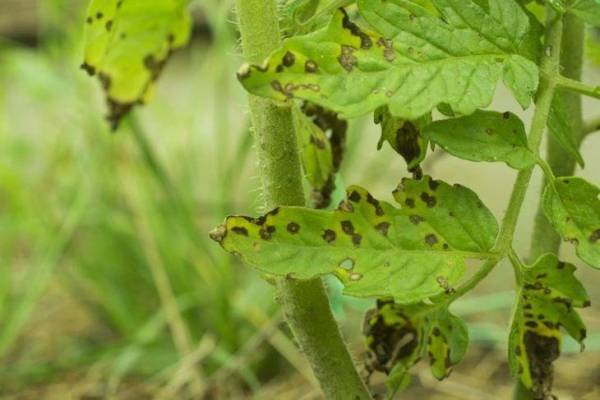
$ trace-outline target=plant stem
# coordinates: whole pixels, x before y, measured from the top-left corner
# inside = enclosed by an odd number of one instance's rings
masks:
[[[562,19],[551,8],[547,6],[547,21],[545,49],[540,68],[542,72],[536,102],[536,108],[532,123],[528,140],[529,147],[534,154],[538,154],[548,119],[552,102],[556,88],[556,82],[552,77],[557,76],[560,70],[560,54],[563,26]],[[502,253],[506,253],[512,245],[513,237],[527,190],[529,186],[535,165],[520,171],[514,186],[508,208],[501,227],[498,241],[495,248]]]
[[[370,395],[359,375],[348,352],[332,314],[325,289],[320,279],[301,281],[289,279],[278,279],[277,286],[283,310],[290,328],[309,362],[327,399],[371,399]],[[290,109],[277,106],[267,99],[250,96],[250,108],[262,181],[265,206],[271,208],[281,205],[305,205],[305,200],[302,185],[302,179],[296,139]],[[244,55],[248,62],[260,63],[279,46],[281,41],[275,0],[236,0],[237,11]]]
[[[564,17],[564,39],[561,51],[561,65],[564,76],[573,79],[581,79],[584,48],[585,25],[576,17],[567,13]],[[530,253],[530,258],[535,259],[546,252],[557,253],[560,246],[560,238],[544,215],[540,199],[534,227]],[[575,172],[576,161],[563,150],[560,144],[549,135],[546,154],[547,163],[555,176],[566,176],[571,175]],[[572,125],[576,143],[579,145],[583,139],[584,135],[582,117],[582,103],[580,94],[563,91],[565,110]],[[544,187],[549,183],[547,175],[543,182]]]
[[[558,76],[557,81],[558,85],[561,87],[580,94],[595,98],[600,99],[600,86],[593,87],[574,79],[568,78],[564,76]]]
[[[565,56],[561,56],[563,50],[562,43],[566,49],[570,46],[580,46],[582,42],[574,43],[572,38],[565,38],[570,40],[562,41],[563,31],[566,23],[570,25],[572,23],[569,17],[558,16],[550,6],[546,6],[546,50],[550,50],[550,57],[546,54],[542,63],[542,80],[538,96],[538,101],[531,134],[533,135],[534,131],[534,127],[539,130],[539,137],[538,150],[534,154],[539,154],[539,146],[548,121],[548,115],[556,87],[556,83],[552,77],[557,76],[560,71],[561,66],[561,62],[565,63]],[[513,400],[533,400],[534,396],[533,392],[524,386],[520,379],[517,379],[513,396]],[[546,229],[547,232],[552,232],[552,228],[549,225]],[[540,232],[539,235],[548,233]],[[541,252],[541,248],[535,250]],[[543,104],[544,109],[540,110]],[[531,178],[531,172],[528,177]]]

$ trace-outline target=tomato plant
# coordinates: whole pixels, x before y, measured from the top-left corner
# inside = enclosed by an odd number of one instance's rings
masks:
[[[585,131],[581,113],[581,94],[600,99],[600,89],[581,82],[583,24],[600,25],[600,2],[593,0],[451,0],[292,0],[279,5],[273,0],[236,0],[243,53],[248,62],[239,69],[238,78],[249,95],[266,207],[272,210],[259,217],[232,216],[209,234],[216,242],[276,283],[286,317],[326,396],[333,399],[371,398],[370,392],[356,370],[334,322],[320,276],[332,274],[343,283],[346,295],[376,299],[378,305],[365,315],[366,370],[388,373],[389,399],[410,383],[409,369],[423,357],[429,358],[432,374],[442,381],[464,357],[469,342],[467,324],[449,311],[452,303],[472,290],[505,258],[514,266],[516,296],[508,343],[509,368],[518,383],[515,398],[552,399],[553,363],[560,354],[561,338],[566,334],[583,344],[587,331],[576,309],[591,305],[586,290],[574,274],[575,266],[558,258],[560,239],[575,247],[579,260],[593,268],[600,268],[600,188],[574,174],[575,163],[585,166],[579,148]],[[106,92],[110,120],[114,127],[132,107],[149,99],[153,85],[172,50],[184,45],[190,32],[186,1],[92,0],[89,10],[84,68],[99,78]],[[393,192],[394,204],[379,200],[364,187],[351,186],[336,209],[330,207],[336,172],[343,160],[347,120],[371,113],[382,132],[380,146],[388,144],[405,160],[411,177],[403,177]],[[518,172],[504,217],[499,222],[470,188],[435,179],[420,167],[434,145],[456,157],[477,162],[502,162]],[[526,259],[512,248],[516,227],[534,169],[539,167],[546,177],[535,224],[532,253]],[[529,130],[513,111],[489,109],[498,83],[504,83],[522,109],[535,107]],[[550,133],[547,158],[540,153],[544,132]],[[311,187],[311,207],[306,206],[303,177]],[[475,273],[467,275],[467,262],[480,263]]]

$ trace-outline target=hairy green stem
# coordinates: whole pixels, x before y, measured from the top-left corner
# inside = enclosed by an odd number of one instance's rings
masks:
[[[280,301],[288,323],[297,341],[308,360],[327,399],[371,399],[370,394],[356,369],[345,345],[338,327],[332,315],[326,291],[320,279],[301,281],[280,278],[277,283]],[[295,134],[290,109],[277,106],[269,100],[250,95],[250,111],[256,142],[265,206],[269,208],[281,205],[305,205],[305,200],[302,185],[302,178]],[[260,63],[279,46],[281,41],[275,0],[236,0],[238,18],[244,56],[249,63]]]

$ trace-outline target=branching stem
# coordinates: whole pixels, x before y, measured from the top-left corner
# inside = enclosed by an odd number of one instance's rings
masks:
[[[539,154],[544,131],[546,127],[554,94],[557,87],[555,80],[549,78],[558,74],[560,70],[560,52],[563,28],[562,18],[553,11],[549,10],[546,38],[546,48],[541,65],[542,75],[537,95],[536,108],[528,139],[528,145],[534,154]],[[507,256],[511,257],[513,239],[520,213],[531,179],[535,165],[520,171],[515,182],[507,210],[502,222],[498,240],[492,252],[499,255],[485,262],[472,278],[456,290],[448,301],[453,301],[472,289],[491,272],[501,259]]]

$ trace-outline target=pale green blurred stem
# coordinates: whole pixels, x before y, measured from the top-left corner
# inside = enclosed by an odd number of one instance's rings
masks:
[[[370,394],[355,368],[330,309],[328,298],[322,280],[299,281],[288,279],[280,279],[277,284],[278,294],[287,321],[297,341],[309,362],[327,399],[371,399]],[[277,106],[267,99],[250,96],[250,112],[256,143],[265,207],[270,208],[281,205],[305,205],[299,157],[290,109]],[[248,62],[261,63],[275,49],[279,46],[281,41],[275,0],[236,0],[238,18],[244,56]]]
[[[563,20],[563,37],[560,58],[560,63],[563,76],[577,81],[581,78],[583,58],[583,52],[585,29],[584,24],[577,18],[571,15],[564,15]],[[540,200],[534,226],[530,255],[532,261],[547,252],[558,254],[560,247],[560,238],[548,221],[543,213]],[[575,169],[575,162],[549,134],[546,159],[555,176],[573,175]],[[579,133],[576,139],[579,144],[584,136],[583,132],[582,111],[581,99],[579,94],[565,90],[561,94],[565,99],[566,110],[575,132]],[[534,395],[517,380],[514,393],[513,400],[534,400]],[[549,182],[545,176],[543,188]]]

